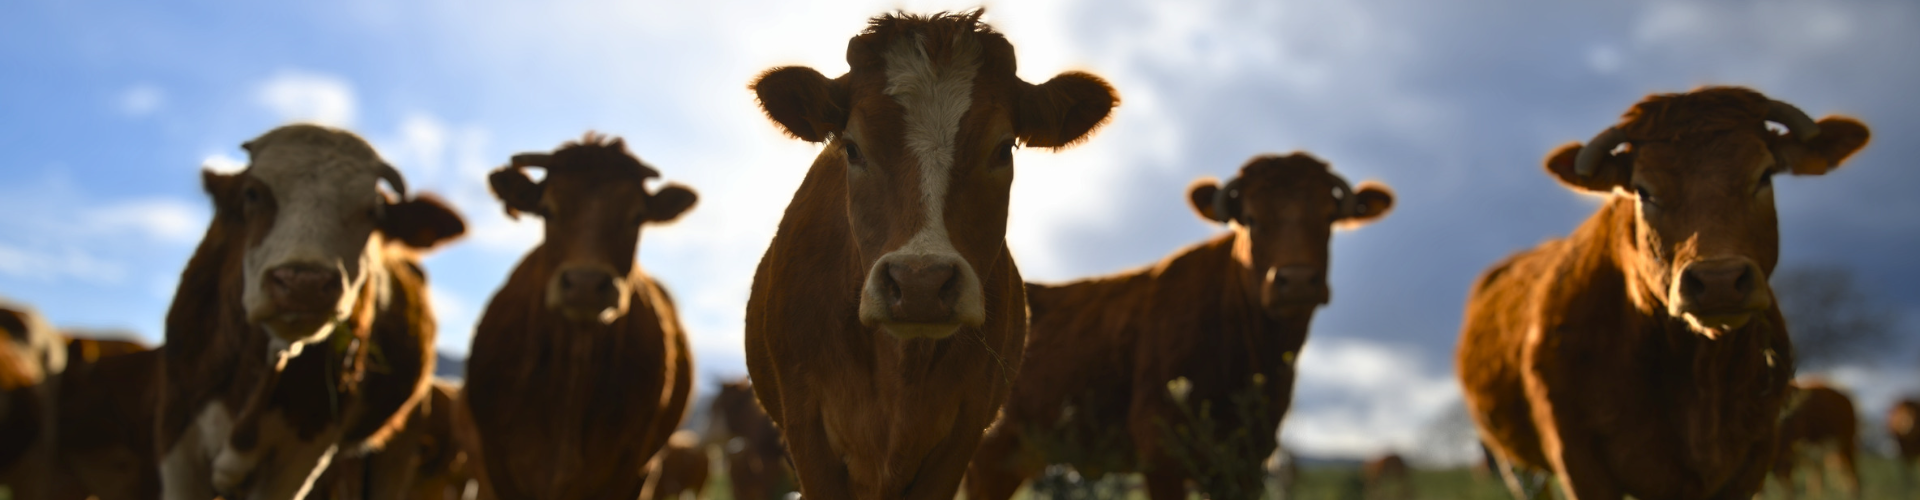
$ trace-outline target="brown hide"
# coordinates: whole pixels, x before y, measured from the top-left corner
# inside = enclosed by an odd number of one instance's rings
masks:
[[[53,493],[56,462],[55,445],[58,441],[60,425],[56,413],[56,400],[60,386],[60,376],[66,364],[66,350],[58,333],[32,308],[0,298],[0,485],[6,485],[15,498],[41,498]]]
[[[536,214],[544,219],[546,239],[523,259],[490,301],[476,328],[463,395],[477,435],[487,491],[503,499],[636,498],[644,487],[644,467],[684,417],[692,386],[692,371],[686,336],[671,297],[634,262],[643,223],[671,221],[695,203],[693,191],[673,184],[648,193],[645,181],[659,174],[628,153],[622,140],[589,134],[580,142],[566,144],[551,154],[522,154],[491,176],[492,187],[511,214]],[[520,170],[535,167],[546,169],[546,178],[536,184]]]
[[[1396,453],[1388,453],[1366,461],[1362,464],[1360,473],[1364,497],[1370,500],[1410,499],[1415,497],[1410,468],[1404,459]]]
[[[1858,423],[1854,405],[1849,397],[1841,392],[1818,382],[1794,381],[1785,418],[1781,421],[1773,473],[1785,496],[1791,499],[1794,495],[1793,473],[1800,461],[1810,461],[1807,485],[1812,497],[1822,497],[1823,461],[1841,474],[1840,488],[1857,499],[1860,489],[1859,474],[1857,465]]]
[[[688,430],[680,430],[671,435],[667,443],[648,464],[648,487],[641,496],[642,500],[678,500],[684,497],[704,498],[703,492],[709,477],[711,461],[707,451],[698,434]]]
[[[379,206],[363,224],[373,231],[360,242],[328,242],[337,247],[363,246],[359,261],[368,279],[353,298],[351,312],[325,340],[276,354],[287,357],[282,368],[269,361],[270,334],[250,317],[242,298],[248,285],[242,258],[274,229],[276,200],[298,199],[297,193],[275,192],[252,175],[257,163],[236,174],[203,173],[203,182],[216,207],[213,220],[182,275],[166,320],[156,431],[164,487],[169,498],[211,498],[222,489],[226,498],[292,498],[308,487],[327,448],[344,455],[379,446],[403,426],[414,405],[426,394],[433,361],[434,320],[428,305],[427,283],[415,252],[464,233],[461,218],[435,199],[423,197],[393,201],[371,184],[350,195],[378,200]],[[314,168],[360,168],[354,162],[383,165],[364,142],[350,133],[306,124],[279,128],[248,144],[255,155],[294,143],[313,151],[338,148],[309,164]],[[395,172],[388,181],[402,197],[406,196]],[[306,183],[292,189],[343,188]]]
[[[1386,214],[1393,195],[1382,185],[1367,183],[1356,192],[1317,158],[1299,154],[1253,157],[1225,187],[1203,179],[1189,191],[1196,211],[1212,220],[1231,221],[1230,232],[1179,252],[1146,269],[1059,285],[1027,285],[1032,332],[1014,393],[974,458],[968,481],[969,499],[1004,499],[1050,463],[1071,463],[1081,474],[1144,471],[1152,499],[1185,498],[1189,480],[1216,498],[1259,494],[1262,463],[1276,449],[1275,435],[1291,402],[1295,357],[1306,338],[1313,311],[1330,296],[1324,279],[1333,225],[1362,225]],[[1173,434],[1175,426],[1193,427],[1188,415],[1201,416],[1204,407],[1214,434],[1196,440]],[[1183,379],[1189,390],[1177,397],[1170,394],[1170,382]],[[1223,188],[1230,200],[1214,203]],[[1200,469],[1222,472],[1204,478]],[[1303,282],[1288,286],[1283,276]]]
[[[1781,105],[1744,88],[1711,87],[1684,94],[1653,95],[1635,106],[1620,123],[1585,146],[1567,145],[1549,156],[1546,169],[1570,187],[1610,195],[1598,211],[1569,236],[1514,255],[1485,272],[1471,290],[1455,366],[1483,441],[1502,459],[1523,467],[1556,474],[1569,498],[1748,498],[1759,488],[1771,464],[1780,412],[1793,371],[1793,349],[1764,279],[1777,261],[1778,243],[1771,179],[1774,173],[1816,175],[1831,170],[1867,140],[1866,126],[1850,119],[1828,117],[1814,126],[1797,110],[1781,114]],[[1783,136],[1766,129],[1768,120],[1797,123]]]
[[[1907,467],[1913,467],[1916,461],[1920,461],[1920,401],[1909,399],[1903,399],[1890,408],[1886,421],[1889,433],[1895,440],[1898,450],[1898,458]]]
[[[63,374],[59,408],[63,434],[58,447],[62,481],[73,488],[63,498],[84,498],[91,496],[104,500],[158,499],[161,493],[153,426],[161,352],[134,342],[71,337],[68,343],[68,370]]]
[[[453,396],[458,390],[458,386],[436,379],[431,385],[427,397],[414,407],[405,427],[391,437],[382,448],[362,455],[336,458],[308,495],[308,500],[362,500],[367,499],[462,500],[473,477],[469,457],[453,429]]]
[[[848,73],[831,81],[810,68],[790,67],[767,71],[752,85],[765,112],[789,134],[810,141],[829,141],[793,198],[756,273],[746,315],[746,356],[759,402],[784,433],[805,496],[842,499],[952,498],[982,433],[1007,395],[1022,355],[1026,329],[1025,298],[1019,274],[1004,244],[1014,145],[1056,148],[1075,143],[1103,121],[1117,100],[1105,82],[1088,74],[1068,72],[1038,86],[1018,80],[1011,43],[979,21],[980,11],[924,16],[893,14],[877,17],[847,45]]]
[[[778,430],[759,406],[749,380],[725,382],[713,401],[709,415],[715,420],[709,427],[710,437],[721,444],[733,498],[744,500],[783,500],[797,485],[790,467],[786,448]]]

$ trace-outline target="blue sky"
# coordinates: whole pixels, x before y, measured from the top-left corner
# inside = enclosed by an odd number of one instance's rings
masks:
[[[1592,136],[1645,93],[1679,91],[1707,83],[1749,85],[1818,116],[1845,112],[1867,121],[1876,139],[1847,166],[1825,177],[1783,179],[1778,190],[1784,265],[1835,264],[1854,270],[1870,295],[1920,328],[1920,197],[1912,137],[1920,132],[1919,4],[1904,1],[1578,2],[1367,0],[1335,2],[1201,0],[1174,2],[1086,1],[990,4],[988,20],[1013,40],[1025,79],[1038,82],[1062,70],[1083,69],[1109,77],[1124,99],[1111,124],[1084,146],[1061,153],[1020,150],[1008,241],[1030,280],[1057,281],[1137,267],[1218,231],[1186,208],[1184,188],[1195,176],[1224,176],[1252,154],[1307,150],[1353,179],[1379,179],[1399,191],[1395,211],[1380,223],[1334,237],[1333,303],[1321,311],[1302,361],[1302,386],[1284,438],[1309,453],[1357,455],[1418,444],[1425,423],[1457,402],[1450,361],[1467,283],[1485,266],[1511,252],[1567,232],[1598,204],[1556,185],[1538,166],[1550,148]],[[547,150],[590,129],[619,135],[669,179],[699,189],[702,202],[681,222],[644,231],[640,261],[678,296],[705,374],[741,374],[741,319],[752,269],[817,147],[784,138],[757,110],[745,85],[760,69],[804,63],[831,75],[845,71],[844,44],[870,16],[899,6],[918,11],[973,6],[964,2],[451,2],[61,2],[26,0],[0,5],[0,217],[0,293],[35,305],[61,326],[123,329],[156,341],[175,280],[211,214],[195,173],[204,165],[231,170],[245,158],[238,144],[290,119],[346,126],[370,139],[416,188],[446,197],[469,219],[471,236],[428,257],[445,350],[463,354],[474,317],[520,256],[539,239],[539,220],[508,221],[485,189],[484,174],[517,152]],[[1856,389],[1864,412],[1877,414],[1897,392],[1920,390],[1920,346],[1904,334],[1885,355],[1828,374]]]

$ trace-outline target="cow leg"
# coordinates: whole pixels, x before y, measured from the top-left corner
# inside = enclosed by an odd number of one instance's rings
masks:
[[[235,446],[236,439],[229,439],[213,460],[214,489],[236,495],[244,486],[247,490],[243,496],[248,500],[296,500],[304,496],[315,480],[325,469],[337,451],[341,430],[336,426],[330,426],[310,440],[299,440],[298,434],[277,410],[244,424],[235,434],[250,432],[254,434],[251,446],[244,450]]]
[[[1020,453],[1020,435],[1003,420],[1001,425],[993,426],[983,439],[973,458],[966,476],[967,498],[971,500],[1008,500],[1026,480],[1039,472],[1030,462],[1038,462],[1028,459]]]
[[[1830,458],[1839,465],[1843,489],[1848,497],[1858,499],[1863,495],[1856,460],[1857,455],[1854,443],[1848,440],[1842,440],[1836,451],[1836,455]]]
[[[1183,500],[1187,498],[1186,483],[1186,477],[1178,471],[1176,467],[1171,464],[1160,464],[1161,466],[1150,467],[1143,473],[1148,491],[1148,497],[1152,500]]]
[[[203,407],[200,413],[174,442],[170,449],[164,450],[159,466],[163,485],[163,497],[167,500],[205,500],[216,496],[212,478],[211,460],[212,450],[221,449],[232,430],[233,422],[224,404],[217,402],[212,402]]]
[[[789,450],[800,484],[800,488],[806,498],[823,499],[850,499],[854,498],[845,464],[832,447],[828,439],[826,430],[818,413],[797,416],[786,421],[790,426],[783,429],[789,445]]]

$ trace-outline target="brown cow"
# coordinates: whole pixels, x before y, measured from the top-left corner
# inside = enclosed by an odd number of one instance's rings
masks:
[[[1894,439],[1898,448],[1896,460],[1899,465],[1904,489],[1909,491],[1913,488],[1914,470],[1916,466],[1920,466],[1920,401],[1912,399],[1904,399],[1899,401],[1890,408],[1886,421],[1889,433]]]
[[[686,336],[670,295],[638,266],[635,257],[643,224],[670,222],[692,207],[698,196],[686,187],[671,183],[649,193],[646,183],[660,174],[628,152],[623,140],[589,133],[580,141],[567,143],[552,153],[515,154],[509,165],[490,174],[490,185],[511,218],[527,212],[545,220],[545,240],[523,259],[489,303],[475,331],[464,394],[480,440],[480,457],[493,493],[504,499],[635,498],[643,489],[645,464],[662,446],[684,416],[693,378]],[[544,168],[545,178],[537,184],[525,174],[524,168]]]
[[[363,140],[349,132],[312,125],[291,125],[275,129],[245,144],[252,163],[234,175],[205,171],[201,177],[215,209],[208,231],[184,270],[167,317],[156,432],[166,499],[298,499],[338,452],[353,454],[380,447],[405,421],[413,405],[427,393],[435,330],[423,272],[414,254],[463,233],[465,224],[450,208],[427,196],[407,200],[403,178]],[[382,179],[403,200],[395,202],[377,188]]]
[[[1743,88],[1707,87],[1689,93],[1650,95],[1589,143],[1565,145],[1547,157],[1546,170],[1572,189],[1609,196],[1600,209],[1570,235],[1509,257],[1483,274],[1470,292],[1456,367],[1483,441],[1505,462],[1556,474],[1569,498],[1749,498],[1761,485],[1771,464],[1779,415],[1793,371],[1793,349],[1766,280],[1778,260],[1779,239],[1773,192],[1773,174],[1821,175],[1833,169],[1866,142],[1869,130],[1857,120],[1835,116],[1816,122],[1792,106]],[[1786,126],[1786,136],[1770,132],[1768,121]]]
[[[1310,154],[1254,156],[1223,186],[1204,178],[1189,187],[1189,201],[1202,218],[1228,225],[1229,231],[1135,271],[1060,285],[1027,285],[1033,332],[1012,398],[975,456],[969,478],[969,499],[1004,499],[1050,463],[1069,463],[1082,473],[1096,476],[1111,471],[1143,471],[1152,499],[1184,498],[1190,480],[1214,498],[1254,497],[1264,490],[1260,464],[1277,448],[1276,433],[1290,404],[1294,378],[1294,357],[1304,343],[1314,311],[1331,299],[1326,277],[1333,226],[1358,226],[1379,219],[1390,207],[1394,196],[1382,184],[1366,183],[1356,189]],[[1170,383],[1186,387],[1185,394],[1170,394]],[[1207,423],[1189,421],[1205,414]]]
[[[103,500],[157,499],[162,494],[158,466],[154,453],[154,420],[159,369],[162,353],[131,341],[70,337],[68,341],[68,367],[61,380],[59,409],[62,433],[58,448],[61,480],[69,489],[57,497],[81,499],[91,496]]]
[[[66,366],[67,351],[59,334],[35,311],[27,306],[0,298],[0,485],[6,485],[13,498],[37,499],[52,494],[59,423],[56,405],[60,375]]]
[[[796,482],[789,464],[787,450],[778,430],[756,402],[750,381],[744,380],[724,382],[711,404],[708,437],[722,445],[732,498],[744,500],[781,500],[795,490]]]
[[[1361,466],[1361,476],[1364,498],[1371,500],[1387,500],[1410,499],[1415,497],[1410,468],[1405,459],[1396,453],[1390,452],[1366,461]]]
[[[1819,497],[1823,491],[1822,468],[1817,463],[1824,457],[1828,469],[1838,468],[1842,476],[1841,489],[1851,497],[1857,498],[1861,492],[1857,465],[1858,423],[1854,406],[1850,398],[1843,393],[1819,382],[1797,381],[1793,383],[1785,418],[1781,421],[1773,473],[1786,498],[1794,498],[1793,472],[1797,463],[1803,460],[1815,461],[1817,465],[1807,470],[1807,489],[1812,496]]]
[[[847,45],[848,74],[830,80],[809,67],[781,67],[762,73],[752,86],[765,113],[794,138],[826,143],[790,204],[756,273],[745,320],[747,361],[759,401],[785,434],[805,497],[830,499],[951,498],[958,488],[968,460],[1007,393],[1020,362],[1027,324],[1021,279],[1004,242],[1015,145],[1060,148],[1079,141],[1105,120],[1117,99],[1103,79],[1073,71],[1036,86],[1017,78],[1012,44],[980,20],[982,10],[924,16],[899,13],[878,16]]]
[[[711,460],[699,434],[689,430],[680,430],[671,435],[667,443],[648,464],[648,485],[641,496],[642,500],[677,500],[683,498],[701,498],[710,473]]]
[[[404,428],[389,439],[382,449],[372,451],[362,456],[349,457],[333,461],[308,495],[307,500],[360,500],[364,499],[459,500],[465,498],[473,465],[453,430],[453,396],[459,388],[448,382],[436,379],[432,383],[428,397],[415,406]]]

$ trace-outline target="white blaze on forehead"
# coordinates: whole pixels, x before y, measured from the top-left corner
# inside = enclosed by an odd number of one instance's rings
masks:
[[[961,36],[954,40],[945,61],[932,61],[924,47],[924,34],[897,42],[885,53],[887,81],[885,92],[904,108],[905,147],[918,161],[921,168],[921,192],[926,220],[921,230],[901,251],[917,253],[955,253],[948,238],[943,215],[954,157],[960,122],[971,106],[973,81],[981,62],[979,44],[969,37]]]

